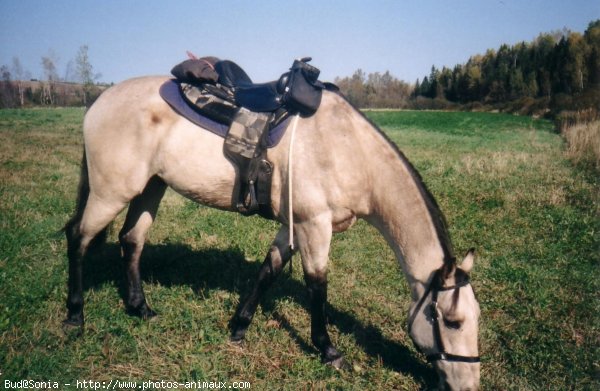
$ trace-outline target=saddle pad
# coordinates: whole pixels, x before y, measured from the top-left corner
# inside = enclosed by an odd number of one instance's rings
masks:
[[[179,114],[195,124],[225,139],[229,129],[228,125],[222,124],[204,116],[194,109],[184,98],[179,83],[173,79],[165,82],[160,88],[159,92],[161,97]],[[269,131],[267,139],[267,149],[276,146],[284,134],[291,117],[289,117]]]

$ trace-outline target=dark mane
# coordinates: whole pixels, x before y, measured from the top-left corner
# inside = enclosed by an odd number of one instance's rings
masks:
[[[393,149],[397,154],[400,159],[407,168],[411,176],[415,182],[431,216],[436,232],[444,253],[444,263],[456,262],[453,250],[453,246],[448,232],[446,219],[438,204],[434,197],[425,184],[420,174],[404,154],[392,140],[371,120],[348,100],[334,84],[332,89],[327,82],[326,90],[335,93],[343,99],[366,121],[372,126]]]

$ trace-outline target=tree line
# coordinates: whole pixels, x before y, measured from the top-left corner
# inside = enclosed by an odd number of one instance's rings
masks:
[[[432,66],[429,75],[411,85],[397,79],[387,72],[383,75],[376,73],[366,75],[360,68],[351,77],[336,78],[336,82],[351,102],[359,107],[387,108],[477,108],[485,105],[510,111],[518,111],[526,113],[586,109],[592,107],[597,109],[600,104],[600,19],[591,23],[583,34],[566,30],[541,34],[532,42],[522,42],[512,46],[505,44],[496,50],[490,49],[483,55],[472,55],[466,63],[456,65],[452,68]]]
[[[541,34],[531,43],[522,42],[512,46],[504,44],[497,50],[490,49],[483,55],[472,56],[466,63],[457,65],[452,69],[444,67],[440,70],[433,66],[429,75],[416,82],[413,97],[421,96],[433,99],[444,99],[451,102],[466,103],[475,102],[496,104],[511,101],[539,99],[550,106],[558,103],[562,106],[575,109],[588,107],[600,98],[598,91],[600,83],[600,19],[590,23],[584,34],[565,30],[552,33]]]
[[[87,106],[97,98],[104,88],[96,83],[101,76],[99,73],[95,73],[88,54],[89,49],[87,45],[81,45],[74,59],[68,62],[65,70],[64,77],[60,77],[58,71],[58,57],[53,51],[49,51],[47,55],[41,57],[41,63],[44,75],[39,79],[34,79],[29,71],[23,67],[18,57],[14,57],[10,65],[5,64],[0,67],[0,108],[7,108],[37,106]]]

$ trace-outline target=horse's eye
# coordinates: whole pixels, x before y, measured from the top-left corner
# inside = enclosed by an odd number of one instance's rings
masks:
[[[456,321],[451,321],[444,318],[443,320],[446,327],[452,329],[460,329],[462,322]]]

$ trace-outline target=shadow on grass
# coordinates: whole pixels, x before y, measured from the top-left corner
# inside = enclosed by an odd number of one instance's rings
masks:
[[[157,283],[165,287],[180,286],[188,286],[196,293],[202,291],[209,297],[210,291],[214,289],[226,290],[244,297],[249,293],[260,268],[260,262],[248,262],[240,250],[233,248],[226,250],[215,249],[194,251],[187,246],[179,244],[147,244],[144,249],[141,262],[141,272],[143,281]],[[388,368],[410,376],[428,388],[434,386],[435,373],[431,367],[426,365],[405,346],[385,337],[380,330],[370,325],[366,325],[353,315],[328,305],[327,314],[330,321],[343,333],[353,335],[358,345],[370,356]],[[107,244],[86,259],[84,270],[84,290],[88,290],[98,288],[107,283],[112,283],[119,287],[119,294],[124,300],[126,293],[125,266],[120,257],[119,246],[115,244]],[[284,272],[261,301],[262,309],[273,316],[306,353],[317,353],[310,340],[305,340],[286,318],[277,313],[276,306],[278,300],[285,297],[291,298],[309,312],[309,306],[304,284],[287,276]]]

